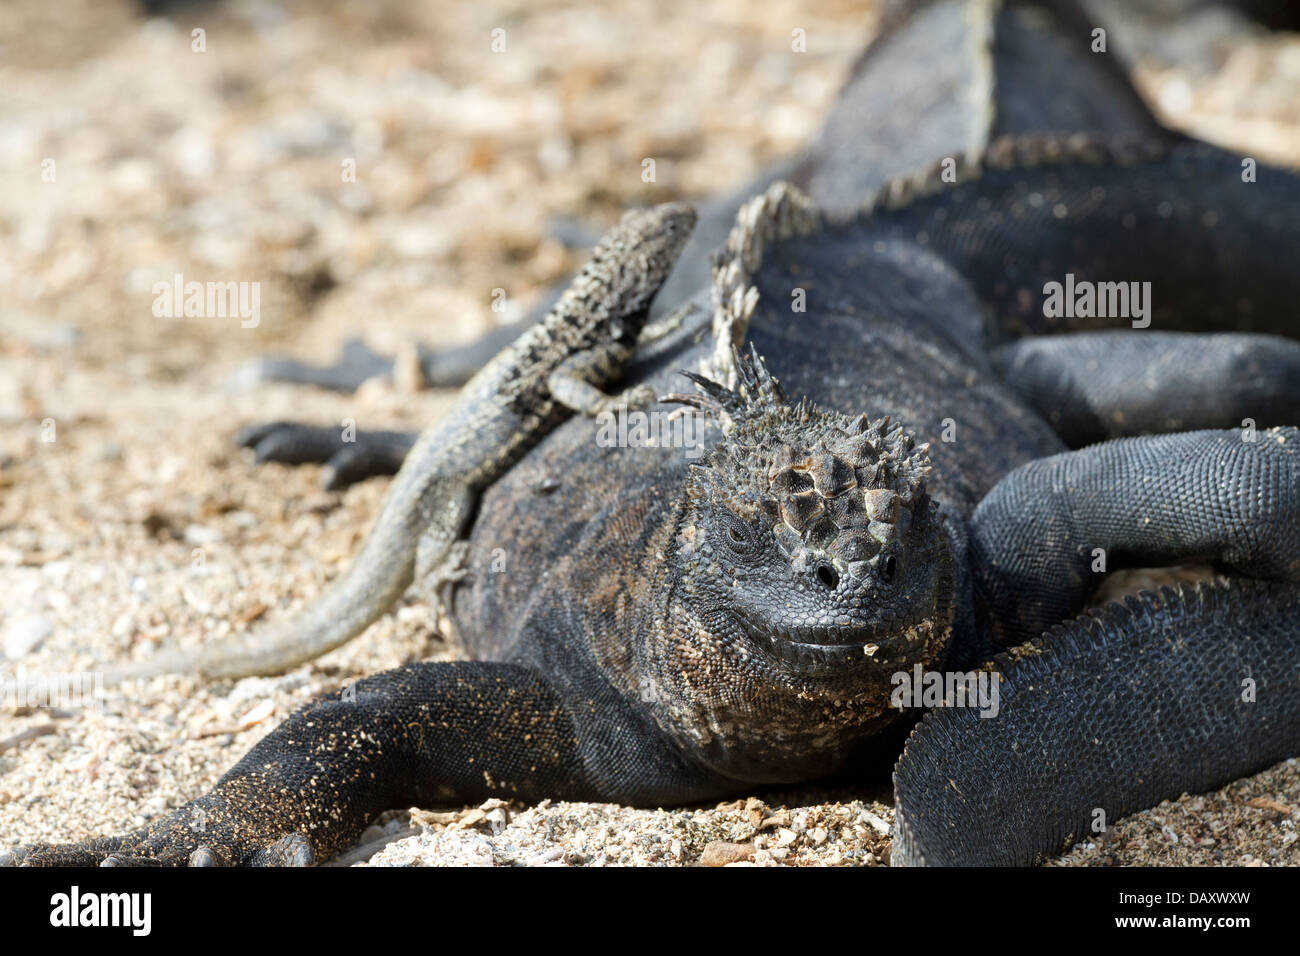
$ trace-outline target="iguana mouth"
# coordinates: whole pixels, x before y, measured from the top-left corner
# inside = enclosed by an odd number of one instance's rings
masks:
[[[742,626],[748,637],[759,647],[782,662],[809,673],[816,673],[833,669],[838,673],[847,665],[861,662],[865,664],[871,661],[879,644],[876,628],[861,623],[791,627],[778,627],[766,622],[760,622],[747,615],[743,615]]]

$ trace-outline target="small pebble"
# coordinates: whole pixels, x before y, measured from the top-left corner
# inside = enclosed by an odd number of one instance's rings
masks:
[[[713,841],[706,845],[700,859],[700,865],[708,867],[718,867],[741,861],[751,861],[755,853],[755,847],[751,844],[742,844],[723,841]]]
[[[13,622],[6,630],[3,642],[4,656],[11,660],[17,660],[37,649],[52,632],[52,625],[46,618],[39,616],[28,616]]]

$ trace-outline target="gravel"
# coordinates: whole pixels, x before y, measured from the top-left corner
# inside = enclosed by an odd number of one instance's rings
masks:
[[[581,257],[563,243],[600,232],[626,206],[729,189],[813,133],[873,23],[871,6],[833,0],[810,13],[773,0],[670,0],[652,5],[334,3],[236,1],[144,22],[132,2],[13,0],[0,6],[0,176],[9,186],[0,197],[0,639],[6,673],[79,675],[99,661],[144,658],[166,644],[193,647],[295,612],[346,564],[380,503],[387,482],[375,479],[338,495],[319,490],[319,468],[257,467],[230,442],[239,426],[272,418],[355,423],[362,428],[420,428],[447,408],[448,395],[375,382],[350,397],[283,385],[227,388],[247,362],[274,351],[325,361],[355,334],[380,351],[465,341],[519,314]],[[49,709],[0,700],[0,844],[74,840],[131,829],[199,793],[298,705],[355,677],[415,660],[455,658],[430,609],[408,601],[352,644],[281,677],[207,683],[164,677]],[[351,859],[366,865],[873,865],[888,861],[889,794],[803,789],[703,807],[663,810],[561,803],[396,809],[372,827]],[[1295,863],[1300,774],[1291,762],[1215,793],[1163,805],[1120,824],[1109,841],[1079,848],[1060,863]],[[1300,43],[1268,37],[1240,45],[1212,71],[1187,74],[1158,61],[1142,68],[1141,81],[1170,120],[1275,161],[1300,155]],[[259,282],[260,320],[155,317],[155,285],[180,273],[188,280]],[[790,53],[793,28],[807,31],[808,53]],[[490,53],[492,30],[505,29],[506,53]],[[642,159],[656,159],[656,182],[642,181]],[[193,52],[193,29],[204,29],[206,52]]]

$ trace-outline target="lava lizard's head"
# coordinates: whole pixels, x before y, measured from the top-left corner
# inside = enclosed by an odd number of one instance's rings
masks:
[[[672,396],[723,422],[725,436],[705,461],[693,469],[671,559],[675,581],[670,617],[677,618],[655,679],[677,684],[669,697],[712,746],[746,727],[789,739],[819,740],[837,728],[869,731],[898,715],[888,713],[893,674],[940,660],[950,638],[953,610],[952,552],[939,507],[927,494],[928,448],[888,419],[855,418],[786,399],[755,351],[750,359],[736,356],[740,382],[734,391],[692,374],[701,394]],[[695,679],[706,668],[710,680]]]
[[[592,343],[614,341],[630,347],[635,345],[651,303],[679,257],[695,226],[697,215],[691,204],[670,201],[653,207],[628,211],[617,226],[604,236],[566,294],[582,302],[582,313],[595,321]]]

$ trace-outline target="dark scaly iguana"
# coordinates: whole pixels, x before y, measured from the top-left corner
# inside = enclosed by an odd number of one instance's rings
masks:
[[[994,139],[958,164],[955,184],[935,172],[893,180],[850,214],[830,215],[789,186],[777,185],[744,207],[704,296],[711,319],[691,321],[634,359],[624,383],[673,390],[679,368],[710,368],[684,402],[711,422],[703,462],[678,447],[606,447],[588,418],[563,422],[484,492],[450,608],[474,662],[408,665],[318,700],[261,741],[208,794],[133,834],[67,847],[26,847],[12,856],[29,863],[257,863],[318,861],[348,845],[375,814],[394,805],[473,801],[489,795],[672,804],[743,793],[759,786],[823,777],[859,764],[909,720],[889,703],[896,674],[973,668],[988,659],[1004,677],[999,717],[980,722],[972,709],[941,708],[918,725],[897,768],[896,862],[1032,862],[1080,835],[1096,807],[1110,818],[1190,789],[1205,789],[1300,751],[1300,585],[1300,431],[1284,426],[1256,433],[1204,430],[1124,437],[1153,423],[1129,408],[1179,408],[1179,428],[1196,429],[1254,417],[1262,427],[1296,422],[1297,354],[1283,332],[1297,281],[1280,251],[1300,240],[1300,180],[1272,169],[1243,184],[1239,157],[1167,136],[1122,140],[1053,135]],[[1152,281],[1158,328],[1200,330],[1248,319],[1256,335],[1088,331],[1097,321],[1048,319],[1037,296],[1070,272],[1080,281]],[[1205,558],[1236,575],[1226,582],[1139,596],[1071,621],[1094,589],[1094,548],[1116,567]],[[987,22],[1005,57],[1020,48],[1015,6]],[[1099,382],[1071,373],[1101,346],[1117,373]],[[1188,358],[1218,402],[1186,401],[1182,379]],[[508,574],[489,574],[497,548],[510,555]],[[1040,411],[1071,409],[1054,431]],[[740,359],[729,345],[746,336],[755,352]],[[1247,678],[1259,688],[1251,704],[1240,693]],[[792,294],[803,293],[808,310],[791,312]],[[1180,364],[1159,364],[1172,345]]]

